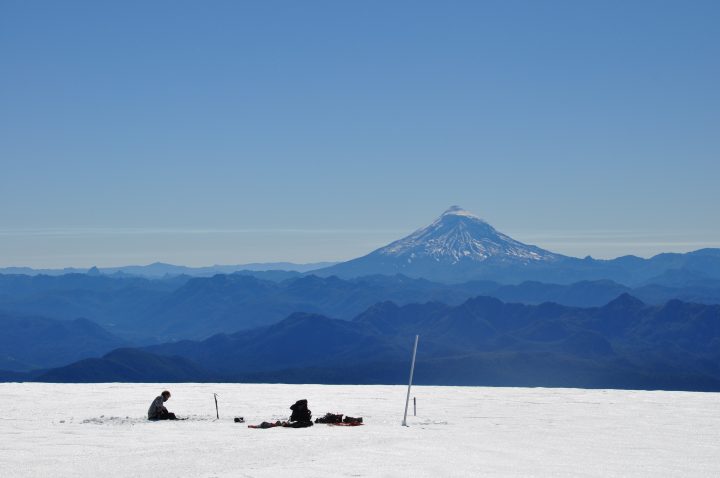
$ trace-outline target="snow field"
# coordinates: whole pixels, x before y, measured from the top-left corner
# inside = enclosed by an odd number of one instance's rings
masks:
[[[412,417],[412,401],[408,427],[401,426],[406,388],[402,386],[341,386],[261,384],[39,384],[0,383],[0,477],[97,476],[210,477],[341,476],[433,477],[440,476],[558,476],[562,477],[607,476],[720,476],[720,394],[601,390],[449,387],[412,387],[418,402],[418,417]],[[290,405],[300,398],[308,399],[314,418],[332,411],[365,418],[365,427],[335,427],[319,424],[307,429],[248,430],[247,424],[288,418]],[[166,407],[189,420],[177,422],[148,422],[144,417],[151,400],[167,387],[174,394]],[[215,420],[214,392],[219,394],[220,420]],[[245,416],[246,424],[233,423],[233,416]]]

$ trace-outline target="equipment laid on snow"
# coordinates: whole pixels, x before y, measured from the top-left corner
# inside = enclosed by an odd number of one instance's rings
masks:
[[[321,423],[325,424],[340,423],[343,421],[343,414],[326,413],[325,416],[317,418],[314,423]]]
[[[248,428],[257,429],[265,429],[284,426],[288,422],[285,422],[278,421],[274,423],[266,422],[262,422],[261,424],[257,425],[248,425]]]
[[[304,428],[313,426],[313,423],[311,419],[312,415],[311,411],[308,408],[306,399],[298,400],[298,401],[290,407],[292,413],[289,421],[276,421],[275,423],[263,422],[259,425],[249,425],[248,428],[259,428],[263,429],[276,427],[280,426],[290,428]]]
[[[334,425],[355,426],[363,424],[363,417],[354,418],[356,417],[345,416],[343,419],[343,414],[339,414],[327,413],[326,415],[315,420],[315,423]]]

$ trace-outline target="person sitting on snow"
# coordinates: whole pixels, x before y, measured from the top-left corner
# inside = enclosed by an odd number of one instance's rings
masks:
[[[165,390],[159,396],[155,398],[150,407],[148,411],[148,420],[176,420],[177,418],[175,414],[168,411],[166,407],[164,406],[164,402],[170,399],[171,395],[169,391]]]

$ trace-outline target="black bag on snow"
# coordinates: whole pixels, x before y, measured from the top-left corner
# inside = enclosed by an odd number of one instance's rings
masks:
[[[293,411],[292,412],[290,419],[291,422],[308,422],[312,423],[311,417],[312,417],[311,411],[308,408],[306,399],[302,399],[304,400],[299,400],[289,408]]]

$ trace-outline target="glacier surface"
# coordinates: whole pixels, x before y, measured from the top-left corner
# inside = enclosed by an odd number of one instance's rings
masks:
[[[417,397],[417,417],[410,407],[409,427],[401,427],[406,386],[340,386],[260,384],[56,384],[0,383],[0,460],[3,477],[92,476],[214,477],[341,476],[435,477],[440,476],[553,476],[557,477],[658,476],[720,476],[720,394],[686,392],[414,386],[412,395]],[[244,416],[247,423],[288,418],[290,403],[305,397],[315,417],[334,411],[364,418],[367,425],[353,428],[316,425],[307,429],[284,429],[254,430],[233,422],[233,416]],[[149,422],[143,418],[151,401],[166,387],[174,393],[167,408],[190,419],[177,422]],[[220,420],[216,420],[213,393],[219,394]]]

